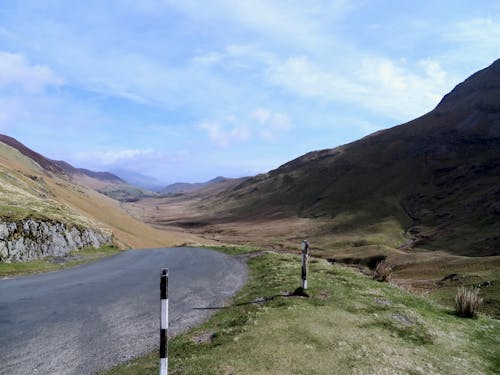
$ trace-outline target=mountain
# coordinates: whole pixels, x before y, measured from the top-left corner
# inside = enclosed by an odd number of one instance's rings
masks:
[[[408,123],[375,133],[355,142],[331,149],[310,152],[271,171],[246,180],[203,201],[206,216],[228,221],[294,217],[325,220],[324,231],[333,235],[347,229],[353,232],[362,230],[375,232],[375,228],[388,228],[386,223],[398,223],[389,229],[393,238],[401,235],[397,232],[405,231],[408,240],[404,247],[410,249],[416,246],[429,249],[443,249],[453,254],[475,256],[500,255],[500,59],[490,66],[474,74],[447,94],[434,110]]]
[[[46,255],[59,255],[64,252],[88,245],[97,245],[101,243],[109,243],[110,238],[120,247],[163,247],[185,242],[186,238],[183,234],[157,230],[133,218],[120,207],[120,203],[78,182],[81,177],[96,183],[107,184],[120,182],[115,176],[105,173],[96,173],[75,168],[66,163],[51,160],[25,146],[13,138],[4,135],[0,137],[0,261],[27,260]]]
[[[218,184],[226,181],[230,179],[220,176],[206,182],[200,183],[188,183],[180,182],[171,184],[160,190],[160,194],[166,195],[173,194],[184,193],[189,192],[206,187],[213,184]]]
[[[157,195],[154,192],[127,182],[115,174],[108,172],[97,172],[82,168],[77,168],[64,161],[59,161],[50,159],[32,150],[12,137],[0,134],[0,141],[18,151],[35,162],[45,170],[58,175],[64,178],[68,178],[72,181],[97,191],[119,201],[133,202],[145,197],[151,197]]]
[[[50,159],[30,149],[15,139],[6,135],[0,134],[0,141],[10,146],[37,163],[43,168],[48,171],[61,174],[65,174],[69,176],[76,175],[83,175],[102,181],[117,183],[126,183],[117,176],[108,172],[96,172],[81,168],[76,168],[63,161],[58,161]]]
[[[160,191],[164,187],[163,183],[154,177],[139,173],[131,171],[125,170],[113,170],[112,173],[128,183],[128,184],[139,187],[149,190],[153,191]]]

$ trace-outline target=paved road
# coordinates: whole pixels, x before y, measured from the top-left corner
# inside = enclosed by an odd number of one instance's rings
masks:
[[[237,259],[209,250],[189,248],[171,248],[173,249],[131,250],[94,263],[66,270],[34,276],[0,280],[0,374],[93,374],[102,369],[157,348],[159,343],[160,267],[169,267],[170,334],[176,334],[200,322],[208,316],[211,310],[202,310],[198,308],[219,306],[243,285],[246,275],[246,266]]]

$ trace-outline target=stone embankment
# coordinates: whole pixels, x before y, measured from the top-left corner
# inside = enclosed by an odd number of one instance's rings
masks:
[[[93,228],[88,228],[56,222],[30,219],[21,220],[16,222],[8,222],[0,219],[0,262],[19,262],[32,260],[49,256],[61,256],[66,254],[71,251],[89,247],[97,248],[104,245],[112,245],[112,233],[109,231],[105,231]]]

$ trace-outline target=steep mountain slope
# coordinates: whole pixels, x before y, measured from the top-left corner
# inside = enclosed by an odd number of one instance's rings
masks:
[[[454,254],[481,256],[500,254],[500,59],[489,67],[473,75],[448,94],[433,111],[411,122],[373,134],[353,143],[335,148],[308,153],[266,174],[259,175],[211,198],[210,206],[215,212],[214,217],[245,220],[269,217],[348,218],[341,223],[343,227],[355,227],[396,219],[412,241],[409,246],[419,245],[428,248],[443,249]],[[343,229],[336,226],[331,231],[339,231]]]
[[[144,197],[155,196],[155,193],[145,189],[131,185],[119,177],[109,172],[97,172],[82,168],[76,168],[64,161],[59,161],[50,159],[32,150],[12,137],[0,134],[0,141],[12,147],[35,162],[45,170],[56,174],[64,178],[68,177],[76,183],[95,190],[119,201],[134,201]]]
[[[59,239],[64,242],[72,228],[78,228],[82,234],[88,229],[96,233],[102,233],[109,237],[112,233],[117,244],[123,247],[162,247],[184,242],[190,238],[179,232],[175,233],[157,230],[133,218],[120,208],[120,203],[93,190],[77,183],[62,170],[61,164],[49,162],[50,160],[27,148],[21,153],[19,143],[15,149],[4,142],[0,142],[0,260],[4,259],[23,260],[32,259],[36,254],[23,257],[12,258],[13,251],[19,246],[23,246],[30,240],[41,241],[52,247],[52,232],[56,231]],[[4,244],[10,246],[7,253],[3,255]],[[66,245],[70,246],[79,241],[68,240]],[[37,230],[43,227],[43,231]]]
[[[107,172],[96,172],[81,168],[75,168],[66,162],[53,160],[46,157],[30,149],[20,142],[13,138],[6,135],[0,134],[0,142],[8,145],[17,150],[22,154],[34,161],[44,169],[56,173],[70,175],[84,175],[101,181],[105,181],[115,183],[126,183],[117,176]]]

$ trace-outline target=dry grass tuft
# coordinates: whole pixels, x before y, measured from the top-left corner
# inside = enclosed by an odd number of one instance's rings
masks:
[[[462,286],[457,289],[457,293],[455,297],[455,306],[456,314],[461,317],[472,318],[476,316],[483,301],[483,299],[479,297],[479,288],[474,288],[468,289]]]
[[[374,270],[373,277],[375,280],[383,282],[387,282],[390,280],[393,270],[393,265],[383,260],[383,261],[378,262]]]

